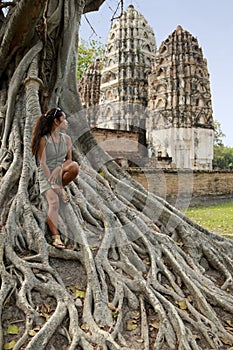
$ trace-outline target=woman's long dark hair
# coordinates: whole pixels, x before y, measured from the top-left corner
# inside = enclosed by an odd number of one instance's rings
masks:
[[[43,136],[51,133],[51,131],[54,119],[56,119],[60,120],[61,116],[62,116],[63,112],[60,108],[51,108],[47,113],[42,115],[37,119],[33,128],[32,135],[31,146],[32,154],[36,156],[39,148],[40,141]]]

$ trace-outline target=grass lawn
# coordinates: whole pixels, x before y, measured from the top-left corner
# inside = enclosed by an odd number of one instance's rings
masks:
[[[209,207],[204,206],[200,206],[189,209],[185,211],[186,216],[199,224],[203,227],[211,231],[224,235],[233,235],[233,201],[228,203],[224,203],[216,205],[208,206]]]

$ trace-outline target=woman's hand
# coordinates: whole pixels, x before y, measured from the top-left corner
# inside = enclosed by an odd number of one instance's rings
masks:
[[[59,166],[55,168],[51,173],[48,179],[48,180],[51,184],[52,185],[59,184],[61,187],[62,183],[62,166]]]

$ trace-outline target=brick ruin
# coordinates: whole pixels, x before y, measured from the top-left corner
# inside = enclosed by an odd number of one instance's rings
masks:
[[[144,166],[156,168],[168,168],[202,170],[212,170],[214,133],[209,75],[206,60],[196,38],[179,25],[173,33],[157,47],[154,33],[144,17],[131,4],[112,25],[106,42],[103,68],[100,69],[99,61],[92,64],[83,76],[79,84],[79,88],[82,104],[86,108],[87,116],[90,126],[105,150],[126,167],[132,165]]]

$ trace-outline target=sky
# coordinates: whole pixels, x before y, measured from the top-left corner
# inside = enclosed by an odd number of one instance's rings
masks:
[[[223,0],[219,1],[215,0],[165,0],[161,1],[153,0],[124,0],[124,11],[131,4],[144,16],[148,23],[153,29],[157,43],[157,47],[180,25],[198,39],[199,44],[202,48],[204,57],[207,59],[210,78],[210,83],[212,99],[213,115],[214,119],[220,122],[221,129],[226,136],[223,139],[224,146],[233,147],[233,109],[232,105],[233,101],[233,0]],[[80,32],[80,37],[87,41],[92,40],[97,40],[105,44],[111,24],[111,19],[118,6],[119,0],[106,0],[104,4],[100,7],[99,11],[86,14],[88,21],[82,16]],[[120,9],[116,14],[116,16],[120,14]],[[91,27],[95,29],[94,33]]]

